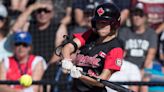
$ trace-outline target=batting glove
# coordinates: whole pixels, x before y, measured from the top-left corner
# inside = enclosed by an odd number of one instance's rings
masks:
[[[66,70],[69,70],[70,71],[73,66],[72,60],[70,59],[64,59],[60,62],[62,62],[62,68]]]
[[[80,67],[73,66],[70,72],[71,77],[75,78],[79,78],[83,75],[80,73],[84,70]]]

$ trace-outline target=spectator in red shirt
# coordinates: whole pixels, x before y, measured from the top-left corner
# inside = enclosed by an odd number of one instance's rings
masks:
[[[31,35],[27,32],[19,32],[14,34],[14,55],[10,57],[6,58],[4,58],[0,64],[0,80],[10,80],[14,81],[19,80],[20,77],[25,74],[31,75],[33,80],[39,80],[41,79],[45,69],[46,69],[46,63],[44,59],[40,56],[36,56],[30,53],[32,49],[32,39]],[[20,85],[0,85],[0,92],[38,92],[40,88],[39,87],[38,85],[33,85],[27,88]]]

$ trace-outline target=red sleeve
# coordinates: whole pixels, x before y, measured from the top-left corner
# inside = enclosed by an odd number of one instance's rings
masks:
[[[120,69],[122,64],[123,54],[123,49],[121,48],[116,48],[112,49],[109,53],[108,51],[106,58],[105,59],[104,69],[109,69],[117,71],[121,70]]]
[[[81,46],[84,46],[86,41],[89,37],[90,35],[93,31],[91,30],[86,31],[85,33],[81,34],[82,33],[73,34],[74,37],[80,40],[81,44]]]

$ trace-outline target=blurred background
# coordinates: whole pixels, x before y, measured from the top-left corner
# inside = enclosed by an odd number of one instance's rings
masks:
[[[152,82],[154,81],[159,82],[164,81],[164,0],[0,0],[0,62],[2,63],[5,59],[14,55],[15,48],[14,47],[13,34],[20,32],[29,32],[32,37],[32,49],[29,53],[43,57],[46,62],[47,67],[44,71],[41,80],[50,81],[64,82],[63,86],[58,85],[51,87],[47,85],[47,92],[71,92],[72,84],[71,86],[72,78],[68,75],[62,73],[59,62],[60,57],[55,54],[55,48],[61,45],[64,40],[65,40],[64,35],[72,36],[72,34],[77,33],[82,33],[91,27],[91,20],[94,14],[94,10],[97,5],[104,3],[113,3],[118,6],[121,12],[121,26],[118,31],[118,36],[123,42],[124,48],[126,53],[121,71],[113,75],[109,80],[112,81],[119,81],[123,82],[125,81],[130,82],[141,81]],[[164,87],[160,86],[151,87],[143,86],[125,86],[137,92],[164,92]],[[2,72],[3,68],[5,68],[7,64],[2,64],[0,69],[0,80],[8,80],[7,78],[3,79]],[[136,30],[144,30],[142,33],[137,34]],[[118,92],[108,88],[107,88],[109,92]],[[136,34],[128,33],[127,30],[136,33]],[[122,76],[122,78],[119,77]]]

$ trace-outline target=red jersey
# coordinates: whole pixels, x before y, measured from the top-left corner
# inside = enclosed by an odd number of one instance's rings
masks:
[[[83,68],[83,71],[91,75],[95,76],[99,76],[101,73],[103,69],[107,69],[117,71],[119,71],[121,67],[122,63],[123,55],[123,51],[122,47],[123,47],[120,42],[117,38],[113,38],[112,40],[99,44],[96,44],[97,39],[98,41],[99,36],[92,30],[88,30],[82,35],[73,35],[80,41],[82,48],[81,46],[80,51],[77,55],[75,59],[76,60],[73,60],[76,65]],[[76,89],[78,89],[78,91],[83,92],[101,92],[106,88],[101,88],[93,86],[89,86],[81,81],[82,80],[77,80],[74,82],[76,86]]]

